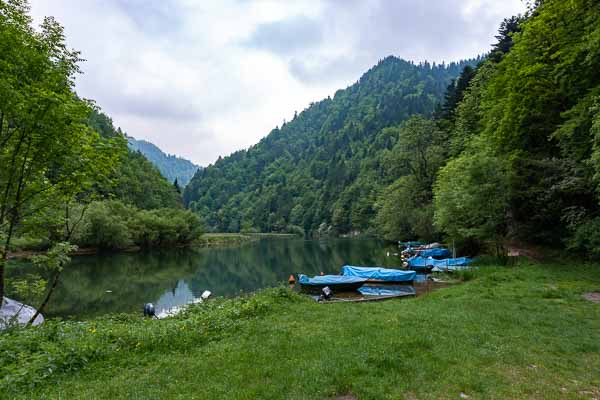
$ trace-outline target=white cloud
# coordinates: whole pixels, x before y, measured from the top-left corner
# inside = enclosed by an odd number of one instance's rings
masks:
[[[205,165],[236,150],[250,146],[294,113],[350,84],[380,59],[391,54],[411,60],[448,61],[471,57],[487,51],[502,18],[525,11],[521,0],[445,0],[424,2],[420,0],[301,0],[292,2],[237,0],[210,1],[174,0],[32,0],[32,13],[38,23],[44,15],[53,15],[65,28],[68,44],[79,50],[87,61],[82,65],[83,75],[77,79],[77,90],[83,97],[95,99],[107,114],[130,135],[152,141],[166,151],[180,155]]]

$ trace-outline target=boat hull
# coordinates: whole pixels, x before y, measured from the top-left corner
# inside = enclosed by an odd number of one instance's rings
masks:
[[[300,283],[301,290],[306,293],[320,293],[324,287],[329,287],[334,293],[341,292],[349,292],[356,291],[363,286],[366,282],[356,282],[352,283],[345,283],[323,284],[304,284]]]

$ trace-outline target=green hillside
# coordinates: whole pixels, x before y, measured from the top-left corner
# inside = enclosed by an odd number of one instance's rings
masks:
[[[374,215],[374,193],[385,181],[380,155],[382,151],[393,147],[396,139],[394,134],[381,129],[398,124],[414,114],[432,115],[442,98],[450,81],[458,76],[465,65],[475,65],[478,59],[445,65],[416,64],[394,57],[387,57],[362,76],[359,81],[346,89],[337,91],[334,97],[312,104],[291,121],[275,129],[255,146],[223,158],[196,174],[184,192],[184,201],[187,206],[200,214],[212,230],[233,232],[243,230],[274,231],[300,231],[313,232],[325,229],[344,233],[353,230],[367,230]]]
[[[164,153],[161,149],[152,143],[144,140],[139,140],[127,135],[129,148],[133,150],[141,153],[156,166],[163,176],[170,182],[178,181],[178,185],[185,187],[189,182],[199,168],[197,165],[186,159],[173,155]]]

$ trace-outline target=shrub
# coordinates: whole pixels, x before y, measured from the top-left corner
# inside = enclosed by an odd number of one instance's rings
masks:
[[[589,258],[594,259],[600,259],[600,217],[595,218],[583,223],[575,228],[574,234],[567,240],[567,249],[583,253]]]

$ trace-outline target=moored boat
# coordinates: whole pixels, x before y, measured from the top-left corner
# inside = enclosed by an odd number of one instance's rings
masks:
[[[444,271],[449,272],[468,267],[472,260],[468,257],[454,258],[450,258],[438,260],[431,257],[428,258],[416,256],[408,259],[408,268],[417,271],[425,271],[429,272],[432,271],[439,272]]]
[[[416,271],[406,271],[395,269],[391,269],[379,267],[365,267],[344,265],[342,268],[342,276],[354,276],[368,279],[368,282],[383,282],[388,283],[411,282],[415,279]]]
[[[472,261],[472,259],[467,257],[462,257],[458,258],[452,258],[440,260],[433,260],[434,272],[451,272],[464,269],[469,268],[469,265]]]
[[[415,256],[407,259],[408,267],[409,269],[418,272],[423,273],[427,273],[432,271],[433,267],[429,259],[423,257]]]
[[[320,292],[325,287],[329,287],[334,292],[342,292],[355,291],[364,285],[368,279],[355,276],[331,275],[316,276],[311,278],[300,273],[298,281],[303,291],[312,292]]]
[[[375,296],[381,298],[393,297],[416,296],[416,291],[415,287],[411,285],[379,286],[369,286],[365,285],[357,290],[364,296]]]

